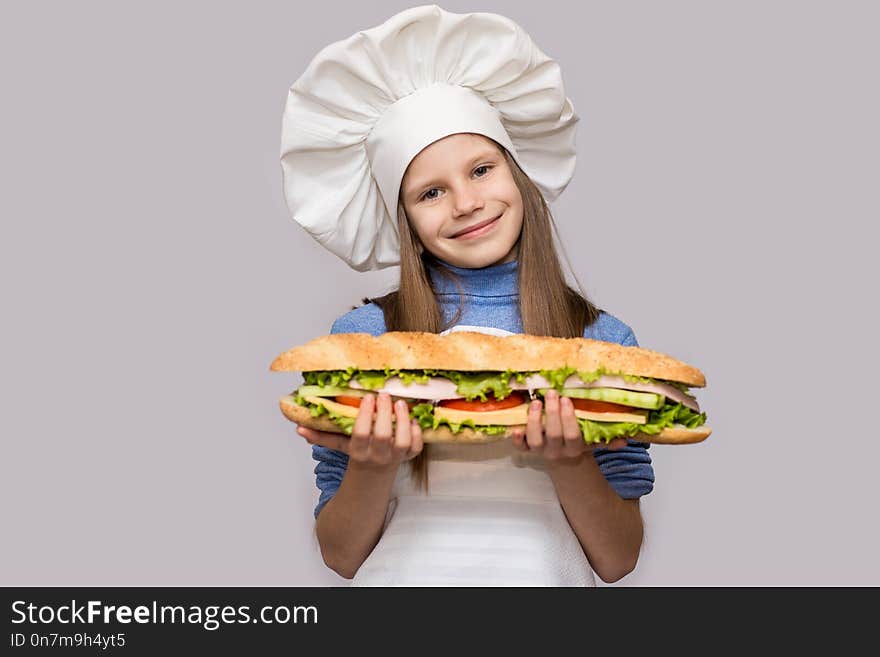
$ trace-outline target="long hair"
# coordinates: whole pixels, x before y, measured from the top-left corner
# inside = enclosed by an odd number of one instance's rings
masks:
[[[597,320],[601,311],[587,299],[586,295],[571,288],[566,282],[553,241],[556,227],[548,206],[539,190],[507,151],[496,143],[496,147],[502,152],[523,200],[523,225],[517,245],[519,301],[523,332],[530,335],[564,337],[582,337],[586,328]],[[400,238],[400,281],[398,289],[377,298],[363,298],[363,304],[374,303],[382,309],[387,331],[417,331],[438,333],[457,324],[463,309],[462,288],[457,276],[423,247],[416,233],[411,227],[402,203],[398,203],[398,230]],[[427,270],[428,263],[442,276],[452,281],[459,290],[459,303],[454,317],[444,323],[433,285]],[[418,485],[428,490],[427,451],[429,446],[425,445],[421,454],[411,460],[413,478]]]

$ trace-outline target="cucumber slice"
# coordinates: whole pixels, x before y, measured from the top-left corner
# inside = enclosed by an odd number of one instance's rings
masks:
[[[353,396],[362,397],[369,391],[360,389],[356,389],[344,387],[321,386],[315,385],[303,385],[297,391],[300,395],[305,396],[333,397],[342,395],[345,396]]]
[[[660,409],[664,405],[665,397],[657,394],[631,391],[613,388],[566,388],[559,392],[561,396],[607,402],[647,409]],[[543,397],[549,388],[536,389]]]

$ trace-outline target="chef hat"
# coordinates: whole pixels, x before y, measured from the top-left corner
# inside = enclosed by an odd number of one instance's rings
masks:
[[[324,47],[290,89],[283,116],[281,156],[284,192],[290,213],[315,239],[358,271],[382,269],[399,263],[397,208],[401,181],[410,162],[426,146],[453,133],[477,133],[503,145],[550,203],[564,190],[573,175],[575,163],[575,128],[579,119],[565,94],[559,65],[542,52],[520,26],[504,16],[488,13],[455,14],[431,4],[403,10],[380,25]]]

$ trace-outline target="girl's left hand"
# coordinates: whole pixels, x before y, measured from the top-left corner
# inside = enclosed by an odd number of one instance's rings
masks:
[[[550,389],[545,396],[546,407],[545,411],[546,417],[542,427],[542,403],[539,399],[531,402],[525,431],[518,429],[513,432],[512,443],[516,449],[523,452],[539,453],[548,461],[564,461],[576,459],[598,447],[614,450],[627,446],[626,438],[615,438],[609,444],[601,443],[588,444],[584,441],[582,432],[576,418],[571,400],[565,397],[561,398],[556,390]]]

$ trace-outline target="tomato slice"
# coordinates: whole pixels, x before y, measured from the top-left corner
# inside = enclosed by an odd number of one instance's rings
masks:
[[[458,410],[480,412],[484,412],[505,409],[515,407],[527,402],[529,398],[523,393],[515,392],[506,397],[502,400],[495,399],[494,394],[490,392],[486,394],[488,400],[484,402],[478,399],[471,401],[463,399],[444,400],[439,402],[440,406]]]
[[[584,411],[601,413],[604,412],[612,412],[631,413],[637,410],[631,407],[623,405],[600,401],[586,399],[570,398],[575,409]]]
[[[359,408],[363,398],[355,396],[337,396],[333,399],[338,403]],[[410,411],[420,402],[407,399],[406,402]],[[391,396],[392,404],[403,398],[394,396]]]
[[[361,397],[353,396],[337,396],[334,398],[337,403],[355,407],[359,407],[362,399]]]

